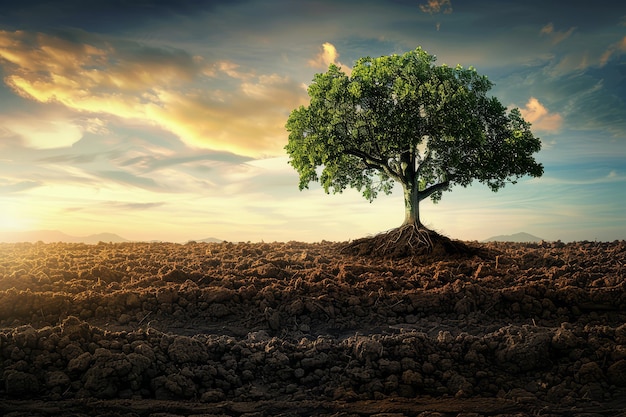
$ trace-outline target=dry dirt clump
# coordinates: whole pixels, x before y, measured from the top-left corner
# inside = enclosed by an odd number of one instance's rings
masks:
[[[86,245],[80,244],[0,244],[0,414],[14,417],[64,415],[154,416],[415,416],[626,416],[626,241],[597,242],[522,244],[505,243],[470,244],[481,249],[474,255],[447,255],[433,252],[422,256],[387,258],[345,253],[345,243],[134,243]]]

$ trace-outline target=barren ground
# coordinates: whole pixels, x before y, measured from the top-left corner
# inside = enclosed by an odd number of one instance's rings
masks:
[[[626,416],[626,241],[607,243],[480,244],[484,249],[479,257],[432,256],[394,260],[345,254],[340,243],[191,243],[183,245],[161,243],[85,244],[0,244],[0,415],[15,417],[64,415],[79,416],[350,416]]]

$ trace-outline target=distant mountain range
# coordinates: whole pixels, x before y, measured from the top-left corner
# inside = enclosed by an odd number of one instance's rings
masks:
[[[524,232],[514,234],[510,235],[504,235],[494,236],[487,239],[483,240],[483,242],[491,242],[495,241],[502,242],[539,242],[545,239],[541,238]]]
[[[96,244],[100,242],[113,243],[129,242],[129,240],[112,233],[102,233],[79,237],[69,235],[57,230],[36,230],[34,231],[12,232],[0,232],[0,242],[8,243],[25,242],[34,242],[41,241],[45,243],[58,242],[77,243]],[[538,242],[545,239],[523,232],[514,234],[494,236],[482,241],[489,242],[495,241],[506,242]],[[195,242],[218,243],[224,242],[224,240],[212,237],[202,239],[190,240]]]
[[[36,242],[40,241],[46,243],[58,242],[96,244],[100,242],[110,243],[118,243],[127,242],[131,241],[116,234],[110,233],[102,233],[79,237],[70,235],[57,230],[34,230],[32,231],[8,232],[0,231],[0,243]],[[225,240],[209,237],[208,238],[192,241],[199,242],[205,242],[210,243],[215,242],[220,243]],[[152,242],[162,242],[156,240]]]
[[[0,242],[10,243],[23,242],[34,242],[41,241],[45,243],[58,242],[95,244],[99,242],[110,242],[114,243],[127,242],[130,241],[112,233],[102,233],[79,237],[69,235],[57,230],[36,230],[34,231],[12,232],[0,232]]]

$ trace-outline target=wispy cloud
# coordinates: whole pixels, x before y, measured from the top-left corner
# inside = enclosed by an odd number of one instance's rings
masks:
[[[101,171],[97,173],[100,178],[118,183],[124,185],[141,188],[152,191],[164,191],[164,187],[158,184],[154,179],[135,175],[131,173],[118,170],[114,171]]]
[[[565,31],[556,31],[552,22],[551,22],[541,28],[540,33],[542,35],[548,37],[553,45],[558,44],[562,42],[566,39],[569,38],[576,29],[576,27],[572,27]]]
[[[106,209],[121,210],[147,210],[160,207],[167,203],[163,202],[151,202],[147,203],[139,202],[129,202],[111,201],[103,203],[104,206],[106,206]]]
[[[566,31],[556,31],[551,22],[540,30],[540,35],[550,40],[550,72],[552,76],[557,77],[569,76],[604,67],[612,59],[617,59],[626,52],[626,36],[623,35],[623,31],[616,31],[610,34],[605,34],[601,37],[592,33],[584,33],[576,27],[572,27]]]
[[[2,184],[0,181],[0,195],[17,193],[41,186],[41,182],[35,181],[25,180],[27,181],[22,181],[14,183],[8,183]]]
[[[10,115],[0,115],[0,121],[6,133],[12,134],[18,137],[24,146],[37,149],[46,149],[68,147],[75,143],[82,138],[83,134],[82,128],[70,120],[66,120],[56,115],[52,117],[47,117],[43,115],[32,115],[19,113],[15,113]]]
[[[143,173],[150,173],[160,170],[174,167],[181,170],[184,166],[191,167],[197,167],[203,164],[208,170],[210,166],[217,166],[223,163],[236,164],[246,163],[250,158],[240,157],[229,153],[209,152],[199,152],[201,153],[168,155],[161,155],[149,152],[134,156],[127,153],[123,154],[119,159],[118,166],[125,167],[129,166]]]
[[[583,186],[588,186],[606,184],[611,184],[626,183],[626,175],[614,169],[607,172],[599,173],[581,168],[581,170],[576,177],[574,175],[564,176],[559,176],[547,174],[538,179],[530,180],[536,183],[540,183],[544,185],[560,185]]]
[[[600,65],[605,66],[612,57],[620,55],[626,52],[626,35],[620,41],[616,42],[609,47],[600,58]]]
[[[106,213],[117,212],[140,211],[149,210],[161,207],[165,205],[165,202],[151,202],[147,203],[143,202],[113,201],[105,201],[101,202],[94,202],[84,206],[73,206],[65,208],[63,211],[70,213],[83,212],[99,212]]]

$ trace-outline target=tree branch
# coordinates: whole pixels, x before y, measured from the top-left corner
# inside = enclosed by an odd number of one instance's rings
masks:
[[[439,183],[433,185],[427,188],[423,191],[419,193],[419,201],[423,200],[429,197],[436,192],[445,190],[450,184],[450,180],[446,180],[446,181]]]
[[[360,158],[368,167],[378,169],[383,171],[390,177],[402,183],[402,177],[396,172],[384,161],[382,159],[376,158],[362,151],[355,149],[346,149],[345,152],[350,155]]]

